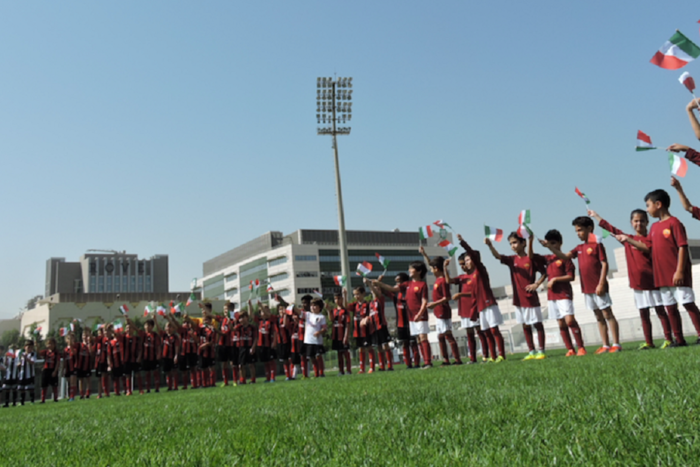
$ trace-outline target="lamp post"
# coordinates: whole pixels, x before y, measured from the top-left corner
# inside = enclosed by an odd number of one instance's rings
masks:
[[[352,291],[350,283],[350,272],[346,236],[338,153],[337,135],[349,135],[351,128],[347,126],[339,127],[340,122],[344,125],[351,120],[352,108],[352,78],[319,78],[317,80],[317,108],[316,115],[318,127],[317,135],[331,135],[333,139],[334,158],[335,162],[336,188],[338,207],[339,232],[338,232],[341,269],[341,273],[346,279],[345,287],[348,292],[348,296],[352,296]]]

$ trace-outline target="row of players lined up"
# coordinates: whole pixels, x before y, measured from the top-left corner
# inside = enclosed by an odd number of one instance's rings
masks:
[[[303,296],[301,310],[279,299],[276,315],[265,304],[259,304],[255,315],[250,301],[247,312],[235,313],[232,304],[227,304],[227,315],[212,315],[211,304],[202,303],[203,318],[166,316],[165,332],[161,332],[156,316],[148,320],[142,332],[128,319],[125,332],[115,331],[112,323],[97,331],[96,337],[84,331],[82,344],[69,334],[65,352],[58,352],[53,338],[39,354],[44,360],[42,379],[42,403],[51,385],[55,401],[59,361],[64,360],[63,370],[70,383],[70,401],[76,396],[79,380],[81,397],[89,397],[89,381],[92,369],[101,380],[98,397],[109,395],[109,377],[118,396],[121,380],[129,396],[133,375],[143,393],[143,378],[149,393],[152,379],[156,392],[159,388],[158,367],[165,373],[169,391],[178,389],[178,369],[185,389],[189,380],[194,388],[214,385],[214,351],[222,364],[224,384],[228,384],[230,368],[234,382],[244,384],[247,365],[255,383],[254,363],[259,360],[265,364],[266,381],[274,382],[278,358],[288,380],[295,379],[299,364],[305,378],[311,362],[316,377],[323,377],[323,336],[331,323],[332,348],[338,351],[339,374],[350,373],[349,336],[351,330],[360,354],[360,374],[365,372],[367,356],[373,373],[377,356],[381,369],[393,369],[392,354],[388,345],[390,339],[384,313],[384,296],[392,297],[397,311],[397,339],[402,343],[404,361],[408,367],[432,367],[432,357],[428,339],[428,310],[434,312],[443,365],[450,364],[447,343],[457,364],[462,364],[452,329],[450,299],[457,301],[462,324],[466,329],[471,364],[476,361],[476,334],[481,340],[486,360],[498,362],[505,360],[504,342],[498,327],[503,320],[490,287],[489,276],[478,252],[457,235],[465,252],[458,257],[463,274],[451,279],[448,268],[450,260],[440,257],[430,258],[420,249],[436,278],[430,302],[425,277],[427,270],[425,262],[412,262],[407,273],[398,274],[392,287],[379,280],[365,281],[373,296],[367,301],[365,287],[356,287],[352,304],[342,294],[335,295],[335,307],[323,315],[324,301]],[[569,356],[586,354],[580,329],[574,317],[572,283],[575,271],[572,259],[577,259],[586,306],[596,314],[603,345],[595,353],[620,352],[619,333],[607,287],[607,259],[603,244],[588,241],[595,225],[590,217],[577,217],[572,223],[582,243],[567,253],[562,252],[563,236],[556,230],[548,231],[541,243],[553,253],[545,256],[534,253],[532,236],[528,242],[514,233],[508,236],[513,255],[500,255],[489,239],[484,240],[494,256],[510,269],[517,322],[522,324],[530,352],[525,359],[544,359],[545,339],[537,290],[547,279],[549,316],[557,320]],[[686,345],[677,303],[687,310],[700,337],[700,311],[695,304],[685,228],[669,211],[670,197],[665,190],[656,190],[645,195],[646,210],[632,210],[631,225],[636,234],[628,236],[592,211],[588,213],[625,246],[630,284],[642,319],[645,339],[642,349],[653,348],[649,312],[653,306],[663,327],[665,338],[662,348]],[[34,342],[27,341],[23,354],[7,353],[3,359],[5,404],[16,403],[18,392],[23,403],[27,392],[34,399]],[[691,204],[678,181],[672,177],[671,185],[677,190],[684,208],[700,220],[700,210]],[[533,326],[538,332],[538,351],[533,344]],[[648,232],[648,214],[658,219]],[[459,292],[451,296],[449,284],[459,285]],[[574,337],[578,351],[573,346],[570,331]]]

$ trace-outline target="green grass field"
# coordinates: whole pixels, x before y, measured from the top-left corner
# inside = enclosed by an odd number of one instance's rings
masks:
[[[624,352],[620,354],[564,358],[562,352],[551,352],[548,360],[521,362],[514,357],[503,363],[417,370],[382,373],[274,383],[84,401],[52,403],[0,410],[1,465],[23,466],[246,465],[599,465],[697,465],[700,452],[698,428],[700,424],[700,346],[680,349]]]

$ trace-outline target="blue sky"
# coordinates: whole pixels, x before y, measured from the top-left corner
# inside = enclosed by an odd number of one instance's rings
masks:
[[[677,28],[699,43],[697,2],[456,2],[176,2],[65,2],[5,2],[0,13],[0,155],[4,174],[0,212],[6,223],[0,248],[1,318],[15,315],[29,297],[44,292],[45,259],[60,255],[73,262],[90,247],[123,250],[143,256],[170,254],[170,289],[185,291],[206,260],[272,229],[288,233],[299,228],[337,229],[331,140],[315,135],[315,93],[317,76],[353,76],[354,84],[352,135],[339,138],[347,229],[412,229],[441,217],[475,243],[482,241],[483,224],[513,230],[519,210],[531,208],[535,233],[558,227],[564,234],[566,248],[576,244],[570,221],[585,209],[573,192],[575,184],[591,197],[594,208],[617,225],[626,226],[630,210],[642,206],[644,193],[669,184],[668,164],[663,150],[639,154],[633,151],[637,129],[645,130],[660,147],[675,142],[698,146],[683,110],[691,95],[676,81],[681,71],[661,70],[648,61]],[[674,194],[672,210],[686,225],[691,237],[700,238],[700,225],[683,212]],[[693,185],[700,168],[692,166],[684,184],[691,200],[700,203],[700,190]],[[507,282],[507,269],[488,260],[494,286]],[[700,79],[700,60],[684,68]],[[615,241],[605,240],[611,254]]]

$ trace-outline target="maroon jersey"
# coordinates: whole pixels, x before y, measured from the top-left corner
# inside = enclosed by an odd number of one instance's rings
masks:
[[[349,323],[348,311],[344,308],[338,308],[332,309],[331,321],[332,327],[331,336],[332,340],[337,341],[343,341],[345,337],[346,330]]]
[[[272,319],[257,319],[258,330],[257,345],[259,347],[271,347],[274,330],[274,325]]]
[[[541,306],[537,292],[527,292],[526,287],[532,284],[536,281],[536,268],[534,262],[527,255],[523,256],[511,255],[508,256],[502,255],[500,261],[504,265],[508,266],[513,290],[513,305],[517,307],[532,308]]]
[[[137,362],[139,350],[140,340],[138,335],[124,334],[124,362]]]
[[[232,330],[235,323],[235,320],[222,316],[216,318],[220,325],[217,341],[217,345],[222,346],[232,346]]]
[[[239,347],[244,348],[249,348],[253,346],[254,340],[256,336],[256,331],[255,327],[249,324],[245,326],[239,323],[236,327],[238,331],[239,335]]]
[[[180,337],[174,333],[170,335],[166,333],[161,338],[162,342],[162,346],[161,357],[165,359],[174,359],[180,341]]]
[[[151,362],[157,360],[158,358],[160,343],[160,338],[157,333],[152,331],[153,332],[143,332],[141,336],[141,344],[142,360]]]
[[[651,240],[654,281],[656,287],[674,287],[673,278],[678,264],[679,250],[688,246],[686,231],[682,223],[676,217],[671,217],[663,221],[658,221],[651,226],[649,238]],[[692,274],[689,254],[686,261],[683,273],[684,279],[682,286],[688,287],[692,287]]]
[[[366,325],[365,326],[361,325],[361,320],[369,316],[369,303],[362,301],[364,302],[355,302],[348,305],[349,310],[353,315],[354,324],[353,329],[353,337],[358,338],[363,338],[369,335],[370,331]]]
[[[534,254],[533,260],[540,271],[545,270],[549,280],[557,277],[570,276],[573,278],[575,273],[575,266],[571,260],[563,261],[554,254],[544,255]],[[561,282],[557,281],[550,289],[548,286],[548,300],[554,301],[557,300],[573,300],[573,290],[570,282]]]
[[[634,290],[655,290],[651,252],[645,253],[626,242],[623,244],[625,251],[630,287]],[[608,221],[602,220],[599,226],[615,235],[627,235],[607,222]],[[650,247],[651,243],[646,236],[632,235],[627,236]]]
[[[108,339],[107,344],[107,350],[109,358],[111,361],[111,368],[119,368],[124,365],[126,361],[124,357],[124,335],[121,333],[119,333],[114,335],[113,339]]]
[[[406,281],[399,286],[401,291],[406,298],[406,303],[409,320],[415,322],[417,316],[421,309],[423,300],[428,298],[428,288],[426,283],[422,281]],[[419,321],[427,321],[429,316],[425,312]]]
[[[436,318],[446,320],[450,320],[452,316],[451,308],[449,302],[451,296],[449,286],[444,277],[437,277],[433,287],[432,298],[433,302],[436,302],[444,298],[448,298],[448,301],[432,309]]]
[[[91,352],[90,345],[82,342],[78,346],[75,361],[75,370],[88,371],[90,370],[90,360]]]
[[[44,360],[43,369],[48,370],[55,370],[56,367],[60,358],[59,352],[46,349],[40,351],[39,354]]]
[[[700,153],[692,148],[688,148],[688,149],[685,154],[686,159],[692,162],[697,165],[700,165]]]
[[[387,324],[384,311],[385,309],[385,298],[380,296],[379,298],[370,302],[370,310],[371,332],[381,329],[386,328]]]
[[[197,349],[197,344],[198,340],[197,337],[192,330],[189,324],[185,323],[179,328],[180,346],[180,355],[184,355],[194,353],[196,353]]]
[[[239,347],[240,339],[240,328],[238,328],[238,325],[234,325],[230,331],[231,337],[232,346],[237,347]]]
[[[401,291],[397,292],[399,293],[385,292],[385,295],[391,298],[393,302],[396,312],[397,328],[405,328],[409,326],[408,322],[409,323],[404,293]]]
[[[480,252],[473,250],[464,240],[459,243],[466,251],[475,267],[473,278],[474,286],[474,290],[478,313],[487,308],[496,304],[497,303],[490,286],[490,280],[488,272],[486,268],[481,261]]]
[[[462,274],[456,278],[452,279],[452,283],[459,285],[459,292],[463,295],[459,298],[458,305],[458,315],[462,318],[466,318],[475,321],[478,317],[478,313],[475,288],[476,282],[475,277],[477,273],[475,269],[471,274]]]
[[[97,336],[95,342],[93,349],[95,356],[95,369],[101,364],[107,364],[107,340],[105,336],[101,337]]]
[[[277,337],[277,342],[280,344],[286,344],[290,342],[290,337],[289,320],[286,314],[283,314],[278,316],[276,333]]]
[[[292,322],[291,327],[291,353],[300,353],[302,344],[304,335],[303,334],[303,327],[300,327],[300,321],[297,319]],[[300,329],[302,330],[300,333]]]
[[[573,258],[578,258],[582,292],[585,294],[595,294],[599,283],[602,270],[602,264],[607,261],[606,251],[603,245],[598,243],[588,243],[588,242],[576,246],[570,253]]]
[[[199,346],[198,351],[201,356],[205,358],[214,358],[214,352],[215,332],[211,326],[204,325],[200,325],[198,333],[199,339]],[[204,347],[200,347],[205,344],[210,344]]]
[[[66,346],[63,357],[66,364],[66,368],[70,371],[75,371],[77,362],[77,358],[79,351],[79,344],[74,344],[71,346]]]

